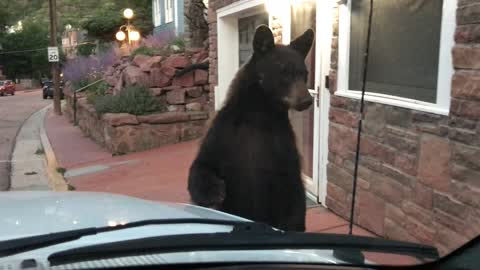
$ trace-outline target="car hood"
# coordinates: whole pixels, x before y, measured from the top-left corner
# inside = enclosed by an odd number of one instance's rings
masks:
[[[84,192],[23,192],[6,192],[0,194],[0,241],[22,237],[92,227],[102,227],[149,219],[169,219],[188,218],[219,219],[237,221],[248,221],[245,219],[213,210],[191,205],[148,201],[131,197],[106,193]],[[96,268],[110,266],[126,266],[160,264],[215,262],[265,262],[330,263],[334,264],[343,262],[334,257],[331,250],[290,250],[284,250],[204,251],[157,254],[143,256],[123,257],[118,259],[93,261],[78,264],[62,265],[61,269]],[[49,265],[48,256],[56,252],[84,246],[149,237],[181,234],[231,232],[232,225],[186,224],[169,224],[167,225],[153,225],[124,229],[87,236],[68,242],[37,249],[0,258],[0,267],[5,266],[18,270],[25,259],[37,261],[41,269],[59,269]]]
[[[83,228],[92,227],[102,227],[149,219],[206,218],[232,220],[244,220],[238,217],[209,209],[186,204],[178,204],[149,201],[126,196],[107,193],[87,192],[60,192],[21,191],[0,193],[0,200],[0,241],[15,238]]]

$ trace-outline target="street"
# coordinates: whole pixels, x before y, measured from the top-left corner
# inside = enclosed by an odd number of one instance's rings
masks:
[[[29,92],[17,91],[15,96],[0,96],[0,189],[1,191],[9,189],[10,169],[10,158],[14,147],[16,134],[26,119],[33,113],[53,102],[51,99],[47,100],[42,99],[41,91],[39,90]]]

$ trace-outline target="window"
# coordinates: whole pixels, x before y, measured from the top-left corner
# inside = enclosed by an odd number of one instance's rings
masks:
[[[374,1],[374,16],[372,20],[372,25],[366,89],[368,91],[435,103],[436,98],[442,7],[442,0],[421,0],[419,1]],[[361,90],[364,62],[364,55],[370,5],[370,0],[360,0],[351,2],[350,70],[349,75],[349,89]]]
[[[253,39],[254,34],[257,27],[262,24],[268,25],[269,18],[268,17],[268,13],[263,13],[238,19],[239,39],[239,65],[241,66],[248,61],[253,53],[253,49],[252,45]]]
[[[161,13],[160,0],[153,0],[153,14],[154,26],[158,26],[161,25]]]
[[[454,44],[455,14],[456,0],[445,0],[387,1],[373,1],[374,6],[366,81],[367,100],[443,114],[448,114],[450,95],[450,83],[453,72],[451,57],[451,50]],[[338,95],[357,97],[362,86],[364,63],[364,56],[370,6],[370,0],[357,0],[341,6],[339,42],[338,85]]]
[[[174,12],[173,7],[173,0],[164,0],[165,19],[165,23],[169,23],[173,21]]]

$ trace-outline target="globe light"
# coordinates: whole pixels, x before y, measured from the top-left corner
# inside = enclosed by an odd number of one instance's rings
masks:
[[[118,31],[115,36],[117,40],[121,41],[125,40],[126,36],[124,32],[122,31]]]
[[[136,41],[138,41],[140,38],[140,33],[137,31],[131,31],[129,34],[129,40]]]
[[[128,8],[124,10],[123,13],[124,17],[128,19],[131,19],[132,18],[134,14],[133,15],[133,10],[129,8]]]

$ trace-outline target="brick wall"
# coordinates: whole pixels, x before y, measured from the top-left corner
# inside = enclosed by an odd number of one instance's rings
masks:
[[[452,79],[452,95],[450,115],[444,116],[367,102],[361,151],[355,221],[361,226],[387,238],[415,241],[437,246],[442,253],[452,250],[480,233],[480,50],[480,0],[459,0],[457,15],[456,45],[453,51],[453,62],[455,69],[455,74]],[[344,217],[348,217],[350,208],[359,101],[337,96],[332,96],[330,115],[328,180],[326,204],[330,209]],[[338,10],[336,10],[330,74],[332,92],[336,91],[336,81],[338,53]]]
[[[215,88],[218,84],[218,68],[217,32],[217,15],[216,10],[223,7],[237,1],[235,0],[209,0],[208,7],[208,13],[209,35],[209,59],[210,65],[209,69],[210,87],[210,103],[211,111],[213,111],[215,102],[214,91]]]

